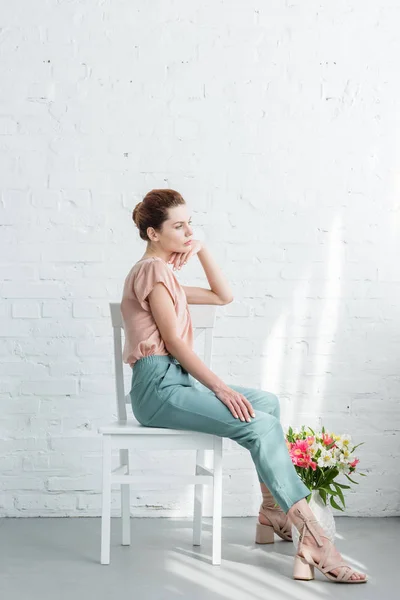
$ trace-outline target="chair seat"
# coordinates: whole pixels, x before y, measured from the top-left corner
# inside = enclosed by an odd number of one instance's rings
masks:
[[[129,419],[126,421],[116,421],[103,425],[98,428],[99,433],[111,435],[155,435],[162,435],[169,436],[167,435],[193,436],[194,431],[186,430],[181,430],[166,428],[160,428],[143,426],[135,419]],[[210,434],[196,432],[197,437],[199,435],[210,437]]]

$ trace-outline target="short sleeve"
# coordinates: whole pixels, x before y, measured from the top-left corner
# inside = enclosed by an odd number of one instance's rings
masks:
[[[151,260],[151,261],[141,266],[136,275],[133,284],[133,290],[139,303],[145,310],[149,310],[149,305],[147,297],[157,283],[162,282],[170,294],[175,306],[176,300],[176,295],[174,278],[167,265],[158,260]]]

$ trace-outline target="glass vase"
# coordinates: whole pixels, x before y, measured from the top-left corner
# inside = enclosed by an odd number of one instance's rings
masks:
[[[324,530],[327,537],[334,543],[335,534],[336,532],[335,522],[332,509],[327,499],[327,505],[325,505],[318,490],[312,490],[309,506],[321,526]],[[295,549],[297,550],[299,539],[299,533],[296,527],[292,524],[292,536]]]

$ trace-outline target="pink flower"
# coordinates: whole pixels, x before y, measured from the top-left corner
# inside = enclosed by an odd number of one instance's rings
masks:
[[[292,451],[295,450],[297,451],[298,450],[302,452],[303,453],[307,453],[308,451],[308,442],[305,440],[297,440],[297,441],[292,447]]]
[[[359,459],[356,458],[351,464],[350,462],[350,467],[355,468],[357,467],[355,466],[359,463]]]
[[[308,467],[308,462],[304,455],[297,456],[293,456],[293,454],[291,457],[293,464],[299,467],[305,468]]]
[[[311,468],[314,472],[317,468],[317,462],[313,461],[309,451],[310,451],[310,447],[315,441],[315,436],[308,436],[305,440],[299,439],[294,442],[290,443],[286,441],[290,457],[294,465],[301,468]]]
[[[310,455],[309,456],[308,450],[310,445],[308,440],[297,440],[296,442],[291,444],[289,451],[291,459],[294,465],[302,468],[306,468],[311,467],[314,471],[316,468],[316,463],[313,462]]]
[[[324,445],[328,446],[334,442],[333,438],[328,434],[324,433],[323,435],[322,433],[322,438]]]
[[[309,455],[305,454],[299,452],[298,454],[291,454],[291,457],[293,464],[301,468],[309,468],[309,467],[314,471],[315,471],[317,467],[317,463],[311,460],[311,458]]]

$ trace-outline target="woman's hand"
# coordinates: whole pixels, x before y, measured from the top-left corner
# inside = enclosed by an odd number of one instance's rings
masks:
[[[170,257],[168,262],[169,264],[173,263],[173,270],[179,270],[182,266],[186,264],[189,259],[200,251],[203,247],[202,241],[192,239],[192,242],[190,246],[188,251],[184,253],[180,253],[176,252],[172,253]]]
[[[250,417],[256,417],[252,406],[245,396],[227,386],[215,392],[215,394],[220,401],[227,406],[235,418],[240,418],[240,420],[249,422],[251,421]]]

